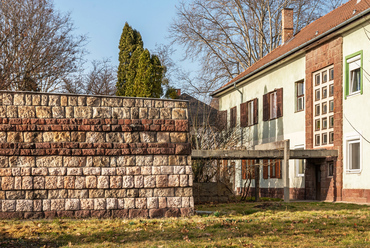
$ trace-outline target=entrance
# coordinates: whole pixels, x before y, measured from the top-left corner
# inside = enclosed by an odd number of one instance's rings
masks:
[[[321,167],[320,165],[316,165],[315,168],[315,172],[316,184],[315,182],[316,188],[316,200],[321,200],[321,171],[320,167]]]

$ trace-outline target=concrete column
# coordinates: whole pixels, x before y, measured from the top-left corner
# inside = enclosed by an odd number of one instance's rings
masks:
[[[289,166],[290,148],[290,140],[285,140],[284,145],[284,156],[282,170],[282,174],[284,186],[284,200],[285,202],[289,202],[289,197],[290,193],[289,190],[290,186],[289,171]]]

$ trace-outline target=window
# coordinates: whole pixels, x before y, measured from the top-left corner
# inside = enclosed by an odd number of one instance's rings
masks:
[[[303,159],[296,159],[295,162],[295,166],[296,176],[299,177],[304,177],[305,169],[305,160]],[[294,149],[297,150],[302,150],[304,149],[304,145],[296,145]]]
[[[230,127],[232,128],[236,127],[236,120],[237,116],[236,113],[237,115],[236,110],[236,106],[230,109]]]
[[[347,137],[347,171],[349,172],[353,172],[357,173],[361,171],[361,146],[360,137],[357,135],[353,135],[355,136],[351,136]]]
[[[263,120],[266,121],[281,117],[283,116],[283,89],[281,88],[268,93],[264,95],[263,96]]]
[[[254,125],[258,123],[258,99],[256,98],[254,99],[249,101],[241,104],[240,107],[240,117],[241,115],[240,121],[240,125],[241,127],[245,127]]]
[[[352,95],[359,93],[363,94],[362,93],[362,85],[363,79],[362,81],[363,75],[362,69],[363,63],[363,52],[362,50],[358,52],[353,54],[346,57],[346,74],[345,89],[346,97]]]
[[[328,165],[328,177],[333,177],[334,173],[334,162],[329,162]]]
[[[298,82],[296,82],[296,112],[298,112],[304,110],[304,82],[302,81]]]
[[[263,177],[264,179],[273,178],[281,179],[281,165],[282,161],[280,160],[270,159],[272,160],[263,160]]]
[[[334,132],[334,67],[330,66],[313,73],[312,79],[313,77],[314,82],[313,82],[315,95],[313,97],[314,107],[314,111],[313,115],[314,121],[313,131],[314,147],[327,146],[333,146],[333,141],[334,135],[330,135],[331,132]]]

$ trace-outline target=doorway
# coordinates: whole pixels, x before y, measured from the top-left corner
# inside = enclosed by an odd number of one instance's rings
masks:
[[[315,183],[316,187],[315,186],[316,192],[316,200],[321,200],[321,170],[320,165],[316,165],[315,168],[315,175],[316,181]]]

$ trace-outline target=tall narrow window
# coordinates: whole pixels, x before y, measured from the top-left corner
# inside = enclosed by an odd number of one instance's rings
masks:
[[[230,127],[232,128],[236,127],[236,121],[237,115],[236,110],[236,106],[230,109]]]
[[[296,82],[296,111],[298,112],[304,110],[304,82],[302,81],[298,82]]]
[[[346,57],[346,83],[345,87],[346,95],[347,96],[353,95],[358,93],[362,93],[362,77],[363,79],[362,66],[363,61],[362,54],[363,56],[362,50],[358,52],[353,54]]]
[[[247,110],[248,116],[247,115],[248,126],[249,126],[253,125],[254,121],[254,101],[249,101],[247,104],[248,112]]]
[[[296,159],[295,162],[296,172],[296,176],[298,177],[302,177],[304,176],[305,164],[305,160],[301,159]],[[294,149],[297,150],[302,150],[304,149],[304,145],[296,145]]]
[[[270,119],[275,119],[277,116],[277,97],[276,92],[274,92],[270,94]]]

